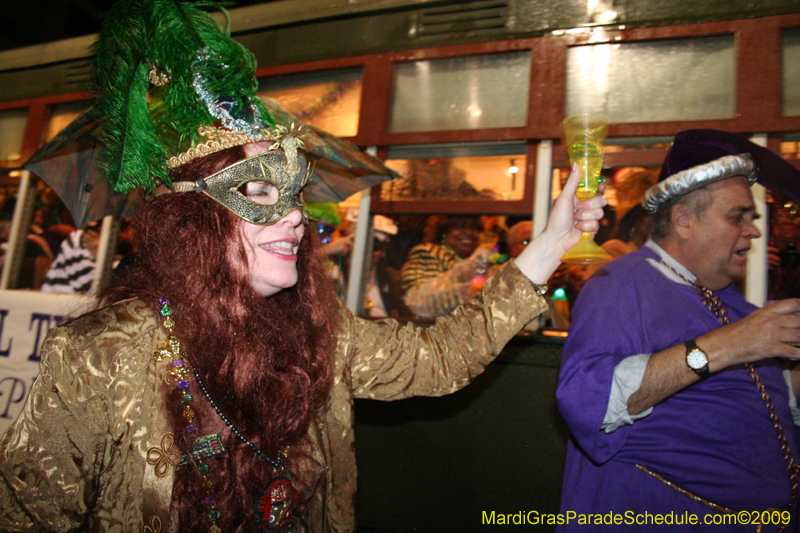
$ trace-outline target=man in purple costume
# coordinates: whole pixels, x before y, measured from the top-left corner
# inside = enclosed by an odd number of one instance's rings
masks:
[[[605,266],[586,284],[576,304],[572,326],[564,351],[557,393],[558,405],[572,432],[563,481],[559,531],[749,531],[796,531],[800,458],[793,420],[800,420],[795,393],[800,391],[800,373],[788,370],[787,358],[800,359],[800,300],[788,299],[760,309],[747,302],[732,282],[743,275],[751,239],[760,237],[750,185],[755,181],[795,198],[800,194],[800,172],[773,153],[737,135],[713,130],[693,130],[678,134],[664,164],[658,184],[649,190],[643,203],[651,216],[651,240],[641,249]],[[760,530],[755,522],[767,522]]]

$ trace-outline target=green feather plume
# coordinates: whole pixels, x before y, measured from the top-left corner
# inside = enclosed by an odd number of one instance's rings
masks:
[[[310,219],[318,221],[324,221],[334,226],[339,226],[341,223],[341,218],[335,203],[329,202],[320,202],[316,203],[305,203],[305,209]]]
[[[254,56],[244,47],[232,39],[204,9],[221,9],[217,3],[168,0],[122,0],[109,12],[95,48],[97,60],[97,101],[95,107],[101,122],[99,138],[103,147],[99,163],[114,190],[125,193],[138,186],[152,191],[156,180],[170,185],[166,160],[201,142],[197,131],[200,126],[209,126],[218,122],[208,107],[222,100],[250,123],[254,122],[250,109],[254,107],[261,120],[254,123],[261,127],[273,127],[274,121],[257,96],[256,63]],[[162,85],[150,83],[151,72],[167,82]]]

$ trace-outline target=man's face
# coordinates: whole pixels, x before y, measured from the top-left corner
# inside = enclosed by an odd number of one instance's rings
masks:
[[[754,220],[758,217],[748,182],[744,177],[735,177],[710,184],[707,190],[711,193],[712,203],[699,216],[689,215],[689,224],[686,230],[686,252],[687,268],[696,275],[698,283],[712,290],[720,290],[744,275],[747,255],[752,239],[760,237],[761,233],[754,224]]]
[[[532,229],[532,223],[521,222],[511,228],[508,236],[509,248],[509,255],[513,258],[517,258],[525,248],[531,239]]]

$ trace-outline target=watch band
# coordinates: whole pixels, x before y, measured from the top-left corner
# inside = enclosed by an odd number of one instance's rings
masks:
[[[701,379],[705,379],[710,376],[710,373],[708,361],[708,356],[705,351],[700,348],[696,342],[696,338],[686,342],[686,362],[688,367],[698,375]],[[705,363],[702,367],[696,368],[690,364],[689,359],[693,352],[699,352],[705,360]]]
[[[544,296],[548,289],[547,282],[540,284],[536,283],[525,275],[537,295]]]
[[[544,284],[538,284],[531,281],[531,283],[537,295],[541,296],[545,295],[548,289],[548,285],[546,283]]]

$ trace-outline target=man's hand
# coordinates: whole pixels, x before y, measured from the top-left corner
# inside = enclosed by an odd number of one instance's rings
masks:
[[[328,257],[339,254],[344,255],[349,254],[352,250],[354,242],[354,234],[351,234],[332,241],[324,245],[320,248],[320,252],[323,257]]]
[[[776,357],[800,359],[800,299],[787,299],[758,310],[746,317],[731,324],[714,330],[696,339],[698,346],[708,355],[710,372],[718,372],[731,366]],[[628,410],[630,414],[639,414],[699,380],[698,376],[686,364],[686,349],[683,343],[651,355],[640,389],[628,399]]]
[[[773,246],[768,246],[767,249],[768,254],[767,257],[767,262],[768,270],[773,270],[776,268],[780,267],[781,262],[780,253],[779,249]]]
[[[709,368],[712,373],[734,365],[775,357],[800,359],[800,299],[793,298],[777,302],[756,311],[744,318],[729,325],[710,332],[698,338],[697,343],[709,354]]]

